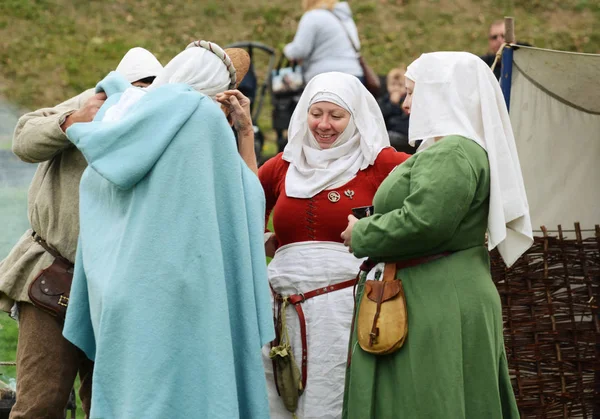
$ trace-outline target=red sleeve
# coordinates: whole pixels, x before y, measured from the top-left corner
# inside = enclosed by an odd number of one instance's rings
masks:
[[[387,147],[380,152],[373,165],[373,174],[378,187],[394,168],[408,159],[412,155],[402,152],[398,152],[392,147]]]
[[[258,176],[264,191],[266,200],[265,227],[265,232],[268,232],[267,226],[272,211],[277,201],[280,191],[280,184],[285,177],[287,166],[288,166],[282,158],[283,153],[279,153],[263,164],[259,169]]]

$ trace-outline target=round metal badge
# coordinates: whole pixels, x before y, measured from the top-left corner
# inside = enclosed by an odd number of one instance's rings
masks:
[[[341,197],[339,193],[335,191],[331,191],[333,192],[329,192],[328,197],[329,201],[333,203],[335,203],[339,201]]]

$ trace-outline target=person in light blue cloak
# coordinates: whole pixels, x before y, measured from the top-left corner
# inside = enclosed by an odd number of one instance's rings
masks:
[[[243,95],[227,90],[235,87],[235,70],[231,71],[228,54],[217,55],[211,50],[193,47],[176,56],[154,83],[156,87],[141,94],[126,92],[130,86],[120,75],[111,72],[96,88],[109,96],[94,122],[70,126],[66,134],[82,152],[90,165],[83,174],[80,189],[81,227],[72,288],[63,335],[95,361],[91,418],[113,419],[216,418],[268,418],[269,410],[260,347],[274,338],[273,324],[263,242],[265,200],[258,178],[239,155],[230,125],[214,97],[230,109],[235,123]],[[124,111],[103,120],[112,106]]]

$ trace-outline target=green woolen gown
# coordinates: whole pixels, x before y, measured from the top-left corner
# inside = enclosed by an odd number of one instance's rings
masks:
[[[356,222],[352,235],[352,249],[357,257],[368,256],[379,261],[398,261],[453,251],[451,255],[417,266],[399,270],[398,277],[402,279],[407,301],[408,315],[408,335],[403,347],[393,354],[378,356],[364,352],[357,343],[355,330],[350,341],[351,361],[346,377],[343,417],[349,419],[425,418],[472,419],[518,418],[519,414],[510,381],[503,339],[501,304],[497,290],[491,278],[488,252],[485,245],[490,185],[490,172],[486,151],[475,142],[460,136],[449,136],[412,157],[393,171],[381,185],[374,198],[375,215]],[[357,288],[357,302],[362,298],[362,286]]]

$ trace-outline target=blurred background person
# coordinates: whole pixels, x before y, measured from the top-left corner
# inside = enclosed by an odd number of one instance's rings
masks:
[[[489,27],[488,32],[488,50],[486,54],[479,57],[490,67],[492,67],[497,53],[501,46],[504,42],[505,38],[505,25],[503,20],[497,20],[492,23]],[[498,80],[501,74],[501,62],[499,62],[494,69],[494,74]]]
[[[412,154],[417,150],[412,146],[408,143],[409,114],[403,110],[402,105],[406,96],[406,91],[404,77],[404,69],[399,67],[393,69],[387,74],[386,81],[387,92],[380,98],[378,102],[382,112],[390,140],[390,144],[398,151]]]
[[[285,46],[283,53],[289,60],[302,62],[305,80],[307,82],[318,74],[335,71],[354,75],[363,81],[363,71],[357,58],[357,53],[355,47],[360,50],[360,42],[357,29],[348,3],[335,0],[302,0],[304,13],[300,21],[293,41]]]

